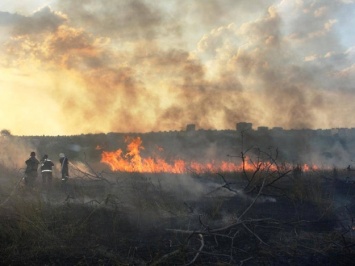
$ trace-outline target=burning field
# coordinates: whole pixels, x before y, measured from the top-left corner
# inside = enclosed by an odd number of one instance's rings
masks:
[[[93,154],[88,157],[71,159],[69,182],[63,184],[59,178],[59,169],[55,169],[53,185],[44,187],[39,176],[34,189],[25,188],[22,179],[23,170],[4,160],[1,165],[0,212],[1,219],[0,230],[1,249],[0,256],[4,264],[14,265],[188,265],[348,265],[353,258],[355,250],[355,230],[354,223],[355,201],[355,185],[351,179],[351,169],[329,168],[309,164],[292,164],[280,160],[278,152],[245,149],[238,155],[223,156],[228,160],[206,160],[191,160],[186,157],[167,156],[166,147],[144,144],[142,137],[124,137],[123,143],[125,148],[108,149],[101,145],[93,145]],[[9,151],[17,148],[4,140],[3,147]],[[55,147],[52,140],[47,146]],[[68,148],[74,145],[70,141]]]
[[[355,250],[355,121],[351,114],[355,112],[355,19],[355,0],[265,0],[214,0],[186,1],[112,0],[108,1],[80,0],[41,0],[23,1],[1,0],[0,15],[0,107],[0,264],[5,265],[229,265],[354,265]],[[31,169],[39,174],[32,187],[31,175],[25,175],[25,162],[34,151],[40,161],[42,157],[53,160],[53,183],[43,183],[40,169]],[[69,177],[63,173],[63,153],[69,166]]]
[[[276,163],[269,161],[272,159],[270,154],[263,154],[263,156],[259,153],[256,158],[252,158],[246,155],[239,158],[240,163],[236,162],[236,158],[232,158],[230,161],[216,160],[203,163],[196,161],[188,161],[181,159],[174,159],[169,162],[163,158],[150,156],[145,158],[141,157],[141,150],[144,150],[144,148],[141,137],[132,138],[128,137],[124,139],[127,144],[126,151],[125,153],[121,148],[115,151],[102,151],[101,158],[101,162],[107,164],[112,171],[146,173],[162,173],[183,174],[192,173],[196,174],[213,173],[229,173],[247,171],[252,171],[257,168],[263,170],[277,171],[281,166],[285,171],[296,167],[303,171],[309,171],[318,170],[319,166],[304,164],[293,165],[289,163],[283,163],[280,167]],[[97,149],[102,150],[98,146]],[[161,147],[158,151],[162,151]]]

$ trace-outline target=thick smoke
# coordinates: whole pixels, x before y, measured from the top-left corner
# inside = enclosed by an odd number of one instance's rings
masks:
[[[156,4],[141,0],[127,1],[60,1],[49,7],[44,7],[27,16],[18,13],[0,12],[0,29],[5,39],[0,64],[6,75],[0,77],[5,85],[4,91],[22,86],[23,90],[36,91],[35,95],[41,94],[50,105],[43,103],[42,107],[60,123],[49,122],[51,126],[43,128],[31,128],[27,125],[15,125],[8,117],[0,115],[6,123],[4,127],[21,134],[77,134],[89,132],[141,132],[180,129],[191,122],[201,128],[210,129],[234,128],[236,122],[248,121],[257,126],[280,126],[286,128],[311,128],[350,127],[355,126],[348,114],[353,111],[354,49],[350,46],[352,31],[346,22],[351,16],[355,4],[351,1],[262,1],[202,1],[172,1]],[[38,100],[30,95],[21,104],[39,113]],[[10,99],[13,104],[20,105],[17,99]]]
[[[36,152],[38,156],[40,156],[37,151],[36,146],[38,144],[28,139],[19,139],[14,137],[0,136],[1,151],[0,154],[0,165],[1,169],[13,170],[18,173],[22,178],[26,166],[24,161],[29,158],[32,151]]]

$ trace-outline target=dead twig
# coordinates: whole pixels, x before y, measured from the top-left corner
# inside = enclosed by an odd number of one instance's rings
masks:
[[[201,245],[199,249],[192,260],[187,264],[184,265],[190,265],[194,263],[200,254],[203,248],[204,248],[205,242],[204,244],[204,239],[202,234],[198,234],[198,235],[200,239]]]

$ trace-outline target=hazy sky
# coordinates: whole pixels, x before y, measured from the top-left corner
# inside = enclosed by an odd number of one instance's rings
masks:
[[[246,121],[258,126],[293,128],[314,128],[355,127],[355,0],[184,0],[149,1],[145,0],[54,0],[50,1],[38,0],[0,0],[0,129],[8,129],[15,135],[64,135],[105,132],[146,132],[184,129],[187,124],[194,123],[200,129],[234,129],[237,122]]]

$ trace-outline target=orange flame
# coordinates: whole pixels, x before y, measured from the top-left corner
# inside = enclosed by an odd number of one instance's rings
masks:
[[[140,152],[144,149],[141,138],[139,137],[134,138],[126,137],[125,141],[127,143],[127,152],[125,153],[120,149],[111,152],[109,151],[103,151],[101,155],[101,162],[107,164],[112,171],[151,173],[170,173],[181,174],[191,172],[200,174],[203,173],[234,172],[247,171],[254,171],[258,168],[262,170],[268,170],[273,171],[277,170],[277,166],[269,162],[261,162],[255,163],[248,157],[245,158],[244,163],[236,164],[235,162],[223,161],[214,161],[206,163],[202,163],[195,161],[188,162],[181,159],[176,159],[169,163],[164,158],[156,158],[150,157],[146,158],[142,158]],[[303,171],[315,170],[317,168],[307,165],[302,166]],[[158,149],[161,151],[164,149],[160,148]]]

